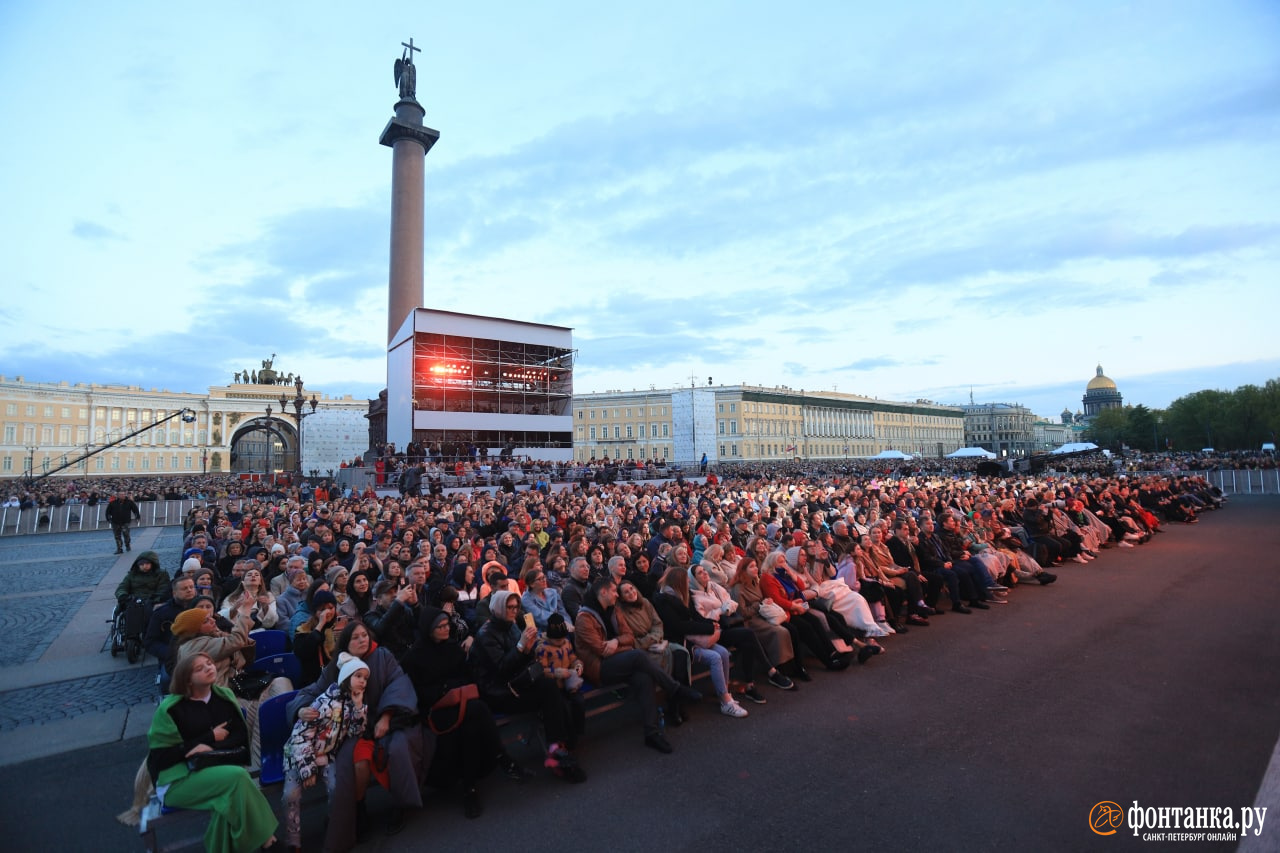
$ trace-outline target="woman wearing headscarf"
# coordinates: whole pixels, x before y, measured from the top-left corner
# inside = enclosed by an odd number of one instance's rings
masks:
[[[401,661],[401,666],[412,681],[424,721],[436,735],[435,751],[427,773],[427,784],[446,790],[461,780],[464,793],[464,812],[468,818],[477,818],[483,810],[477,784],[497,766],[512,779],[522,780],[527,773],[505,750],[491,711],[483,699],[477,697],[439,708],[435,707],[453,690],[475,682],[465,652],[453,634],[449,614],[437,608],[425,605],[421,613],[417,640]]]
[[[532,625],[522,628],[519,623],[521,597],[508,590],[499,588],[489,598],[489,618],[479,630],[471,652],[471,663],[481,695],[492,710],[504,713],[537,712],[541,717],[549,746],[544,764],[562,778],[572,782],[583,782],[586,777],[571,753],[581,729],[581,721],[574,720],[572,706],[553,679],[534,666],[537,629]]]

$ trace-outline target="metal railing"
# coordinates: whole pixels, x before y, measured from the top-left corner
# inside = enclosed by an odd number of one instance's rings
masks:
[[[1280,469],[1230,469],[1232,470],[1184,471],[1179,473],[1203,477],[1206,481],[1222,490],[1225,495],[1280,495]]]
[[[24,509],[17,507],[0,507],[0,536],[90,531],[110,529],[110,523],[105,516],[107,502],[102,502],[94,505],[80,504],[68,504],[58,507],[40,507]],[[139,526],[160,526],[181,525],[192,507],[205,507],[209,502],[201,498],[181,500],[141,501],[137,503],[142,520],[133,522]]]

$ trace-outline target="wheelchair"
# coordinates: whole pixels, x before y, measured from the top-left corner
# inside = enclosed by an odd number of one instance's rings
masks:
[[[141,597],[125,598],[122,603],[118,603],[115,612],[110,620],[110,649],[112,657],[117,657],[123,650],[129,663],[136,663],[141,659],[143,652],[143,640],[152,609],[150,602]]]

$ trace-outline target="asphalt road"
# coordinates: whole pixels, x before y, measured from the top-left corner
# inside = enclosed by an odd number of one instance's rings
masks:
[[[795,695],[764,688],[769,701],[744,720],[723,719],[708,702],[687,725],[670,733],[676,752],[666,757],[641,747],[637,714],[630,708],[593,720],[579,757],[591,778],[577,787],[541,775],[520,787],[497,777],[485,783],[486,812],[480,820],[466,821],[456,794],[437,795],[396,838],[377,837],[360,850],[452,848],[483,850],[816,850],[820,849],[1074,851],[1141,849],[1235,849],[1235,842],[1145,842],[1127,827],[1106,838],[1090,830],[1090,809],[1100,801],[1156,807],[1252,806],[1280,733],[1280,502],[1272,498],[1238,498],[1195,526],[1176,525],[1148,545],[1132,550],[1108,550],[1093,565],[1064,567],[1057,585],[1015,589],[1009,605],[968,616],[949,614],[890,642],[888,654],[842,674],[819,673]],[[7,850],[140,850],[137,834],[112,820],[128,803],[131,779],[146,746],[136,739],[0,769],[0,816]],[[307,849],[319,849],[324,803],[315,800],[304,812]],[[199,838],[203,823],[186,819],[162,834],[162,841]],[[1280,814],[1268,815],[1261,849],[1280,850]],[[386,810],[384,795],[370,793],[375,820]]]

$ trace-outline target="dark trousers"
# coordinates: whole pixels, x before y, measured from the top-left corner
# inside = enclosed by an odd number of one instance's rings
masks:
[[[449,788],[460,779],[465,789],[473,788],[479,780],[488,775],[497,765],[497,759],[504,751],[498,729],[489,707],[480,698],[467,701],[463,723],[448,734],[437,735],[435,752],[427,773],[427,783],[438,788]],[[439,712],[446,727],[456,719],[449,711]]]
[[[791,634],[794,646],[798,649],[804,647],[810,654],[827,664],[837,652],[835,648],[816,617],[809,613],[797,614],[793,613],[784,625]],[[797,651],[797,659],[801,655]]]
[[[124,549],[131,549],[130,530],[130,526],[127,522],[122,524],[112,523],[111,527],[117,548],[118,552]]]
[[[604,658],[601,663],[600,679],[603,684],[626,682],[641,708],[644,733],[646,737],[659,732],[658,707],[654,687],[661,687],[670,698],[680,687],[677,682],[663,671],[645,650],[632,649]]]
[[[505,695],[498,693],[486,693],[484,700],[492,710],[506,714],[535,713],[540,715],[549,745],[559,743],[572,748],[576,743],[580,728],[575,722],[570,702],[564,695],[554,679],[544,676],[535,681],[533,686],[518,696],[509,692]]]
[[[720,643],[734,653],[737,664],[746,681],[752,682],[757,672],[766,673],[771,666],[757,636],[750,629],[742,626],[722,628]]]

